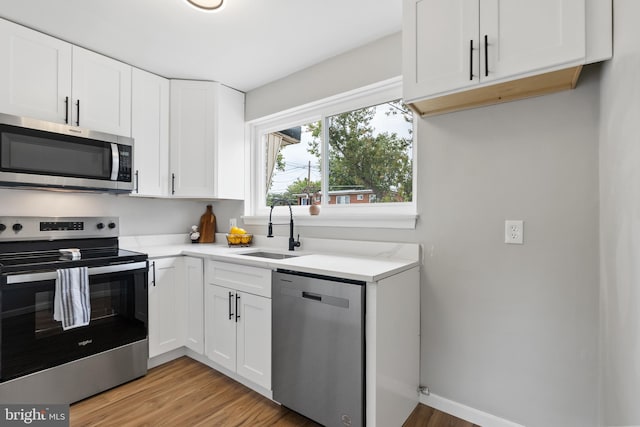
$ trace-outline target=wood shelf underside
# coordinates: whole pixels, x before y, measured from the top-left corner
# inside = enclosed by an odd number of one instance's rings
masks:
[[[562,91],[575,88],[583,65],[573,67],[564,69],[497,84],[418,101],[408,104],[414,111],[424,117],[472,108],[500,103]]]

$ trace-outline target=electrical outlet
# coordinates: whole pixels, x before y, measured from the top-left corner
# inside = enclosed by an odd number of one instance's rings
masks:
[[[229,228],[236,227],[237,225],[237,219],[235,218],[231,218],[229,221]]]
[[[523,220],[505,220],[505,244],[523,244],[523,236],[524,232],[523,227]]]

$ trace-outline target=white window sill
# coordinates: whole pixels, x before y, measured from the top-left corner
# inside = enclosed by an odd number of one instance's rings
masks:
[[[334,213],[321,211],[320,215],[313,216],[307,213],[301,214],[298,212],[294,212],[294,222],[296,226],[313,227],[338,227],[361,228],[413,229],[415,230],[418,214],[346,214],[342,213],[338,215]],[[267,225],[269,221],[269,214],[265,215],[251,215],[242,217],[244,224],[251,225]],[[276,216],[275,212],[271,222],[281,224],[289,222],[289,215],[284,215],[280,213]]]

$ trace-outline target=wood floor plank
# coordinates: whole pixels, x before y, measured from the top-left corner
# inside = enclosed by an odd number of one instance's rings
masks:
[[[77,427],[175,427],[179,426],[198,427],[259,427],[263,426],[292,427],[321,427],[317,423],[283,407],[205,365],[187,357],[183,357],[150,370],[146,376],[71,405],[70,412],[70,427]],[[423,405],[418,405],[403,427],[479,427]]]

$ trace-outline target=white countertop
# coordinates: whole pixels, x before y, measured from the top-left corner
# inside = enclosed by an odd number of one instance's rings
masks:
[[[264,239],[254,237],[255,243],[250,247],[227,247],[224,234],[215,236],[218,243],[208,244],[197,244],[185,243],[185,237],[180,235],[120,237],[120,248],[147,253],[150,259],[184,255],[232,263],[272,269],[283,269],[369,282],[375,282],[421,264],[419,244],[353,241],[318,239],[304,239],[303,244],[304,250],[287,251],[287,238]],[[295,255],[295,257],[283,259],[273,259],[242,255],[243,253],[263,251]]]

